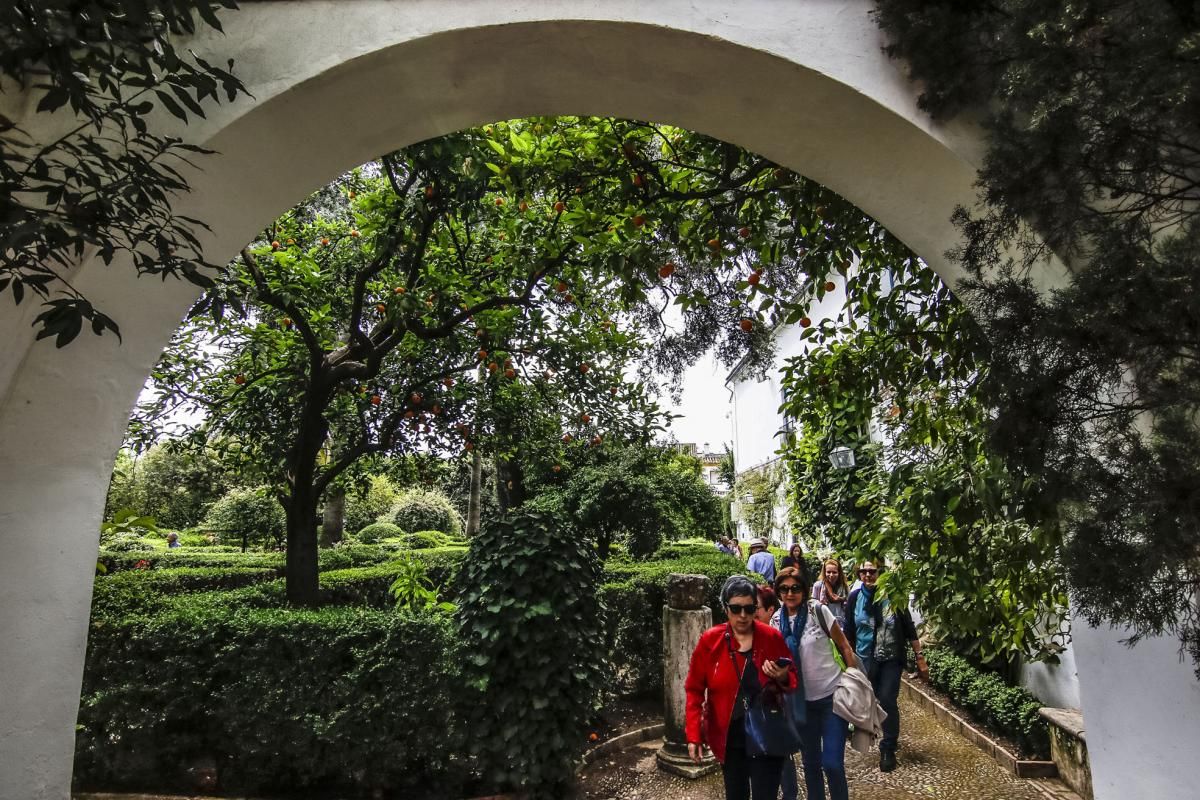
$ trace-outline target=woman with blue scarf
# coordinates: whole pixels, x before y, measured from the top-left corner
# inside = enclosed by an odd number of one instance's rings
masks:
[[[863,585],[849,594],[846,606],[846,632],[865,667],[864,671],[870,680],[877,699],[887,715],[883,724],[883,737],[880,741],[880,771],[889,772],[897,767],[896,754],[900,729],[898,702],[902,672],[908,667],[906,642],[911,644],[915,654],[917,669],[922,678],[928,680],[928,670],[917,633],[910,614],[903,610],[894,610],[886,598],[877,599],[876,592],[879,570],[873,560],[861,564],[858,573]]]
[[[834,655],[834,646],[847,665],[857,665],[855,654],[837,621],[825,605],[809,602],[809,576],[796,567],[780,569],[774,587],[782,606],[772,619],[772,626],[780,630],[792,654],[799,678],[799,687],[789,697],[793,705],[793,715],[802,736],[802,759],[808,800],[825,800],[827,783],[830,800],[848,800],[848,788],[844,765],[844,753],[849,724],[833,712],[833,696],[843,670]],[[785,760],[781,784],[784,800],[798,800],[798,785],[794,763]]]

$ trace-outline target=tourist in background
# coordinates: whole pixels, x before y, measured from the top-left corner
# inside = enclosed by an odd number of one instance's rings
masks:
[[[831,640],[847,665],[857,665],[854,651],[828,606],[809,600],[809,576],[804,569],[789,567],[781,569],[775,583],[776,592],[782,604],[771,624],[781,632],[799,669],[799,687],[792,697],[793,713],[801,732],[806,793],[809,800],[824,800],[827,785],[830,800],[846,800],[849,792],[843,759],[849,724],[834,712],[833,697],[841,675],[841,667],[834,658],[830,645]],[[783,800],[798,800],[798,783],[794,764],[788,759],[784,761],[781,783]]]
[[[783,558],[780,565],[781,568],[794,567],[807,571],[803,555],[803,549],[799,543],[793,543],[790,548],[788,555]]]
[[[845,618],[846,633],[864,666],[864,670],[871,682],[877,698],[887,715],[883,725],[883,736],[880,742],[880,770],[887,773],[895,769],[900,725],[898,703],[901,675],[908,665],[906,643],[911,643],[916,657],[917,670],[923,678],[928,679],[928,669],[912,619],[908,612],[894,610],[887,599],[877,600],[876,593],[879,570],[875,561],[864,561],[858,569],[863,585],[850,593],[847,599]]]
[[[794,692],[798,682],[795,665],[780,666],[777,662],[792,655],[779,631],[754,619],[758,605],[758,589],[750,579],[741,575],[733,575],[725,582],[720,594],[727,616],[727,622],[712,627],[703,633],[692,655],[685,686],[686,700],[685,729],[690,759],[700,764],[703,745],[707,745],[722,766],[726,800],[776,800],[784,758],[766,756],[748,757],[745,747],[745,709],[751,700],[774,683],[777,691]]]
[[[840,561],[836,558],[830,557],[823,562],[821,575],[817,582],[813,585],[812,594],[814,600],[827,606],[841,626],[845,627],[845,609],[847,597],[849,592]]]
[[[750,556],[747,563],[747,569],[763,576],[768,583],[773,583],[776,577],[776,566],[774,557],[767,549],[767,542],[761,538],[756,538],[750,542]]]

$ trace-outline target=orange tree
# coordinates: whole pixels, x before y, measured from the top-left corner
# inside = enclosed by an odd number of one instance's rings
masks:
[[[230,265],[196,306],[153,373],[154,397],[139,410],[132,432],[146,441],[162,433],[180,406],[201,411],[203,422],[188,429],[191,437],[235,442],[270,473],[286,513],[288,599],[299,604],[317,602],[316,515],[322,494],[370,453],[493,449],[509,503],[523,499],[523,478],[507,456],[519,447],[507,414],[490,423],[479,407],[505,385],[553,384],[554,409],[592,442],[608,436],[644,438],[662,418],[645,388],[676,375],[710,346],[727,362],[748,355],[752,365],[766,365],[773,322],[802,319],[808,300],[825,292],[827,272],[845,266],[856,245],[836,237],[838,215],[862,215],[821,188],[732,145],[673,129],[618,120],[554,118],[503,122],[414,145],[355,172],[282,217]]]

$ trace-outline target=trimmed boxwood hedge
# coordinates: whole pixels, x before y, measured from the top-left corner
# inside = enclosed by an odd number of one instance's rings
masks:
[[[319,576],[323,602],[343,605],[361,604],[379,608],[393,605],[387,590],[400,571],[395,562],[386,562],[377,565],[324,572]],[[455,574],[468,553],[467,549],[462,547],[441,548],[409,551],[403,555],[418,560],[425,566],[427,577],[442,593],[444,599],[449,599]]]
[[[451,618],[439,613],[421,616],[369,609],[336,607],[317,610],[230,608],[188,603],[172,613],[129,618],[93,628],[89,642],[76,745],[75,778],[77,789],[187,791],[185,770],[194,764],[215,763],[221,793],[295,792],[303,796],[381,791],[409,797],[457,796],[456,784],[469,770],[454,754],[463,752],[457,708],[459,646]]]
[[[287,556],[281,552],[213,552],[209,550],[193,550],[179,548],[171,550],[120,552],[101,551],[98,560],[108,573],[147,568],[152,570],[169,568],[200,567],[240,567],[273,568],[282,576]],[[319,569],[323,571],[375,564],[395,557],[394,553],[373,545],[350,544],[320,550],[318,556]]]
[[[662,691],[662,651],[663,645],[662,610],[666,604],[666,580],[671,573],[704,574],[710,576],[709,601],[715,623],[723,622],[725,618],[718,596],[725,579],[734,574],[746,574],[744,565],[735,558],[717,551],[711,544],[687,545],[676,543],[664,551],[677,557],[665,560],[608,563],[605,572],[605,581],[600,590],[601,600],[609,610],[607,634],[612,663],[617,666],[615,689],[622,693],[658,693]]]
[[[941,647],[925,649],[931,683],[966,710],[983,726],[1013,739],[1023,751],[1043,759],[1049,759],[1049,734],[1047,724],[1037,713],[1042,703],[1025,689],[1009,685],[997,674],[979,670],[963,658]]]
[[[134,570],[98,577],[93,586],[92,619],[109,618],[155,610],[162,607],[165,601],[178,595],[197,591],[234,589],[277,578],[277,572],[274,568],[254,567],[201,567],[149,570]]]

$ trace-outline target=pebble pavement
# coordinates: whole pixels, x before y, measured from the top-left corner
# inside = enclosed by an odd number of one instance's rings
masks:
[[[907,703],[901,699],[902,728],[897,770],[886,775],[878,771],[878,754],[862,755],[847,748],[846,763],[852,800],[1042,800],[1045,796],[1032,782],[1016,778],[960,735],[942,726],[933,715]],[[724,800],[719,772],[698,781],[690,781],[658,772],[654,758],[659,742],[652,741],[600,760],[588,768],[583,775],[582,797],[586,800]]]

